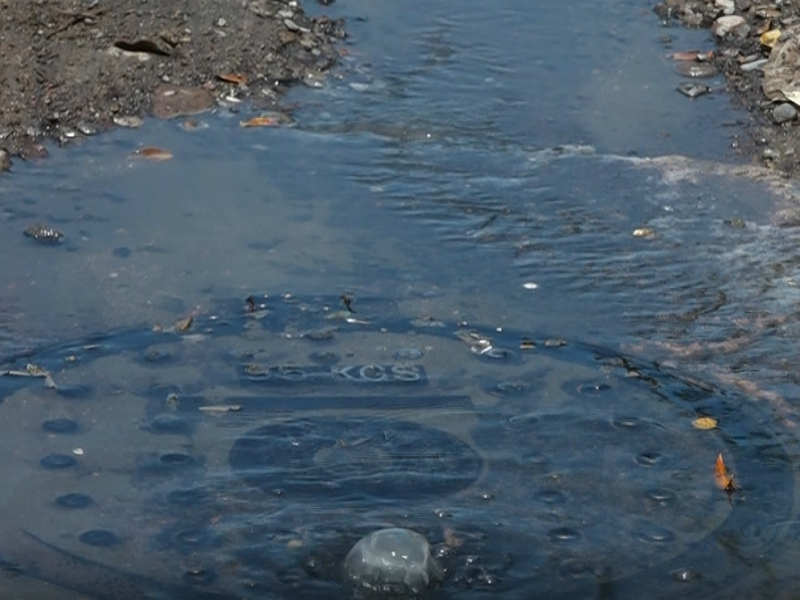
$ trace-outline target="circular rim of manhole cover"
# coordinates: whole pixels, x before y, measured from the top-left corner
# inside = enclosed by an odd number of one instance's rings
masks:
[[[206,340],[230,340],[202,369],[213,373],[216,361],[228,368],[213,375],[223,382],[211,400],[200,383],[173,384],[153,376],[156,383],[135,393],[142,401],[137,429],[159,442],[142,449],[128,467],[134,484],[148,490],[147,509],[166,517],[185,512],[194,500],[214,495],[214,465],[229,465],[259,495],[246,496],[254,504],[268,497],[313,504],[318,495],[366,510],[363,525],[354,524],[350,532],[332,532],[328,538],[351,541],[381,523],[367,510],[371,502],[403,501],[428,517],[405,523],[440,538],[449,517],[435,503],[464,507],[478,497],[494,505],[514,506],[509,515],[525,520],[526,490],[504,499],[485,464],[502,459],[490,442],[508,437],[514,445],[532,447],[508,473],[552,479],[537,490],[543,506],[567,502],[577,489],[552,478],[570,467],[548,465],[546,448],[530,440],[548,441],[547,428],[577,432],[572,445],[616,430],[680,438],[681,430],[664,432],[658,410],[668,410],[686,425],[697,415],[721,418],[718,431],[695,433],[714,440],[743,484],[720,519],[719,501],[728,499],[719,491],[713,526],[679,552],[624,573],[609,571],[574,549],[592,535],[569,521],[552,525],[541,534],[542,541],[563,549],[545,585],[531,577],[530,590],[494,586],[497,594],[574,592],[613,582],[615,594],[632,596],[660,581],[655,597],[705,595],[713,584],[715,592],[744,580],[741,572],[708,573],[688,587],[669,573],[700,572],[727,542],[759,556],[793,540],[795,529],[774,524],[797,520],[792,484],[794,463],[764,410],[711,387],[601,348],[520,331],[402,316],[390,300],[359,298],[350,312],[333,297],[298,298],[288,297],[223,304],[215,315],[196,315],[189,330],[161,332],[145,329],[119,331],[1,361],[0,410],[12,408],[13,392],[38,385],[37,397],[51,408],[40,425],[38,437],[71,441],[57,452],[39,438],[39,468],[54,477],[71,477],[91,461],[77,444],[97,432],[97,425],[66,417],[53,407],[65,402],[74,407],[101,406],[103,392],[70,375],[103,361],[127,359],[149,373],[169,373]],[[538,376],[518,377],[519,370],[530,370],[531,357],[545,357],[583,373],[575,379],[564,376],[560,392],[573,399],[567,410],[528,405]],[[18,528],[4,529],[28,557],[48,554],[102,577],[110,570],[70,546]],[[218,548],[222,542],[202,524],[182,522],[162,534],[156,542],[184,553]],[[195,457],[181,441],[202,442],[211,422],[230,431],[229,445]],[[52,500],[62,512],[90,510],[104,501],[71,488]],[[613,405],[617,386],[628,386],[653,399],[638,414]],[[635,530],[640,540],[655,546],[672,540],[669,529],[643,518]],[[670,455],[645,447],[626,463],[651,474]],[[115,533],[106,521],[87,529],[96,532],[87,538],[125,547],[131,538]],[[442,378],[438,370],[460,351],[472,369]],[[375,459],[380,461],[342,486],[348,463]],[[314,443],[300,449],[284,433],[294,428],[315,434]],[[359,362],[358,344],[373,343],[380,335],[386,348]],[[474,415],[471,427],[449,431],[454,416]],[[664,486],[652,485],[650,500],[668,502]],[[62,572],[53,582],[88,593]],[[134,587],[145,585],[141,575],[114,574]],[[454,562],[449,585],[467,585]],[[414,456],[409,448],[427,439],[427,454]],[[275,340],[302,351],[303,360],[279,347]],[[427,349],[424,339],[447,345],[444,352]],[[290,477],[296,465],[311,478],[307,481]],[[603,481],[584,472],[586,490]],[[213,576],[189,580],[213,587]],[[367,416],[374,405],[384,412],[379,418]],[[504,579],[519,584],[515,576],[504,572]],[[628,459],[617,451],[617,466]],[[35,575],[36,565],[20,565]],[[502,555],[502,545],[490,549]]]

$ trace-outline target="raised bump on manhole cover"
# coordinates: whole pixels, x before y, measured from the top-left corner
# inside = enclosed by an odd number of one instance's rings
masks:
[[[315,499],[322,502],[327,498],[423,499],[444,496],[461,490],[472,484],[479,475],[482,464],[481,458],[463,441],[442,431],[407,421],[358,417],[333,418],[327,417],[310,417],[265,425],[238,439],[232,447],[229,458],[232,469],[251,484],[270,492],[281,491],[290,499]]]

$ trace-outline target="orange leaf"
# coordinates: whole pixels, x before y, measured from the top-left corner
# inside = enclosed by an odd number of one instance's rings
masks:
[[[172,152],[156,147],[144,147],[135,151],[133,155],[154,160],[158,160],[162,161],[171,159],[173,156]]]
[[[714,474],[715,482],[718,488],[728,492],[732,492],[738,488],[734,482],[734,477],[728,470],[723,461],[722,453],[719,453],[716,462]]]
[[[235,74],[218,74],[217,79],[224,82],[231,83],[239,85],[245,85],[247,82],[247,78],[245,75]]]
[[[276,126],[280,124],[275,118],[267,116],[259,116],[261,117],[256,117],[248,121],[244,121],[240,122],[240,126],[244,128]]]

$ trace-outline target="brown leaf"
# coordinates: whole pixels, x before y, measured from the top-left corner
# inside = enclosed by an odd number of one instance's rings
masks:
[[[734,477],[728,470],[723,461],[722,453],[719,453],[716,461],[714,473],[715,483],[719,489],[721,489],[727,492],[731,492],[738,489],[734,481]]]
[[[193,324],[194,318],[193,314],[187,317],[183,318],[176,321],[173,327],[175,332],[185,332],[189,330]]]
[[[245,75],[235,74],[218,74],[217,79],[224,82],[231,83],[239,85],[243,85],[247,84],[247,78]]]
[[[149,146],[138,149],[134,152],[134,156],[146,158],[152,160],[164,161],[173,158],[173,154],[169,151],[156,147]]]
[[[240,122],[240,126],[244,128],[277,126],[280,124],[277,119],[269,116],[260,116],[249,120]]]

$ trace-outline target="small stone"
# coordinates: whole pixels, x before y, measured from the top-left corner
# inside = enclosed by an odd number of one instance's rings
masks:
[[[217,26],[221,28],[225,27],[227,24],[227,20],[223,18],[219,18],[217,22]]]
[[[708,86],[686,82],[677,85],[677,90],[684,95],[692,99],[708,93],[711,91]]]
[[[735,11],[735,0],[715,0],[714,4],[716,8],[722,10],[724,15],[732,15]]]
[[[4,172],[9,170],[11,165],[10,156],[8,152],[4,149],[0,149],[0,173]]]
[[[113,121],[117,126],[127,128],[138,128],[143,125],[143,121],[140,117],[134,116],[114,116]]]
[[[781,124],[793,120],[797,117],[797,110],[791,103],[782,103],[775,107],[772,112],[773,119],[776,123]]]
[[[739,38],[744,38],[749,34],[750,28],[744,17],[737,15],[726,15],[718,18],[712,26],[711,30],[717,37],[724,38],[730,33]]]
[[[92,136],[97,133],[97,129],[91,124],[87,122],[83,121],[78,123],[76,127],[80,133],[86,136]]]
[[[702,62],[680,61],[675,66],[675,71],[683,76],[695,78],[704,78],[716,76],[719,70],[711,63],[709,62],[700,63]]]

